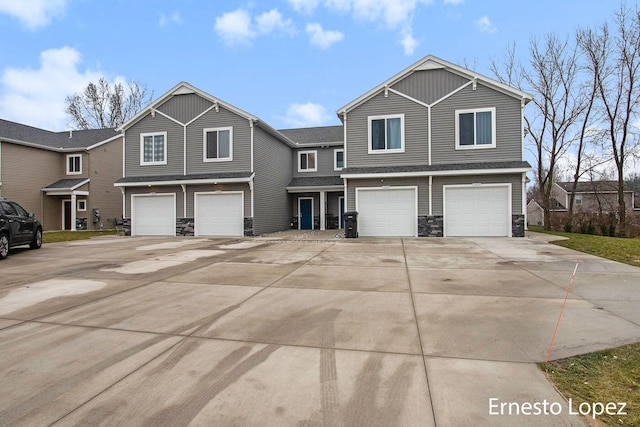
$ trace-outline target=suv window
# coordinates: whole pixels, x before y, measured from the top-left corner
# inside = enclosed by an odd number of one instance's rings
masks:
[[[17,212],[15,210],[9,203],[4,202],[0,202],[0,206],[1,205],[5,215],[12,216],[17,216]]]
[[[9,203],[14,209],[18,216],[26,218],[27,216],[28,218],[28,213],[19,205],[13,202],[9,202]]]

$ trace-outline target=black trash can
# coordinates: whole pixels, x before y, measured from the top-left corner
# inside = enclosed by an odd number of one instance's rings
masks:
[[[354,211],[350,212],[344,212],[345,230],[345,238],[358,238],[358,232],[357,219],[358,213]]]

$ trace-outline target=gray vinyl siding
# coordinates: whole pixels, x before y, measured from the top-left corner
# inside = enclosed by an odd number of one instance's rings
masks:
[[[432,186],[433,196],[432,203],[433,215],[443,215],[443,185],[467,185],[477,183],[485,184],[508,183],[512,184],[512,214],[518,214],[522,213],[522,174],[509,174],[507,175],[485,175],[465,176],[433,177],[433,188]]]
[[[176,208],[176,218],[180,218],[184,217],[183,210],[183,192],[180,186],[160,186],[156,187],[137,187],[127,188],[125,191],[125,218],[131,218],[131,196],[138,194],[146,194],[155,193],[159,195],[166,194],[175,194]]]
[[[220,106],[218,112],[211,110],[187,127],[187,174],[227,172],[246,172],[251,171],[251,131],[248,120]],[[204,162],[204,139],[203,128],[233,127],[232,141],[233,149],[233,161]]]
[[[347,190],[346,211],[355,211],[356,207],[356,199],[355,201],[356,188],[371,187],[387,187],[418,186],[418,216],[424,216],[429,214],[429,181],[428,177],[408,177],[406,178],[384,178],[382,183],[380,178],[372,179],[351,179],[347,180]]]
[[[502,161],[518,161],[522,159],[521,101],[478,83],[475,92],[470,85],[431,108],[432,116],[432,164],[459,163]],[[489,108],[496,107],[496,148],[455,150],[455,110]]]
[[[157,113],[154,118],[149,114],[125,131],[125,176],[129,177],[136,176],[154,176],[183,174],[184,156],[184,143],[183,126],[176,123]],[[146,165],[142,166],[140,160],[140,137],[141,133],[160,132],[167,131],[167,164],[163,165]]]
[[[287,192],[286,187],[292,178],[291,165],[293,161],[293,150],[268,134],[259,127],[255,127],[254,132],[255,175],[254,182],[254,233],[259,234],[289,229],[291,206],[291,200]]]
[[[430,104],[438,100],[469,82],[468,79],[445,70],[416,71],[392,86],[390,87],[425,103]]]
[[[243,191],[244,195],[244,217],[251,217],[251,195],[248,183],[226,183],[228,184],[206,185],[187,185],[187,212],[186,217],[193,218],[195,214],[195,192],[201,193],[219,191],[226,192],[232,192]]]
[[[212,105],[212,102],[196,94],[186,94],[184,95],[175,95],[158,107],[157,110],[162,112],[175,119],[184,125],[196,117]]]
[[[396,94],[390,92],[385,99],[383,91],[347,114],[347,167],[356,167],[402,165],[413,165],[428,164],[428,119],[427,108]],[[369,141],[368,116],[404,114],[404,127],[405,153],[368,153]]]
[[[305,148],[299,149],[294,152],[292,167],[293,176],[296,177],[321,176],[339,176],[340,171],[334,171],[334,151],[337,149],[341,149],[341,147],[329,147],[325,148],[317,147]],[[299,172],[299,153],[305,151],[315,151],[317,154],[317,172]]]

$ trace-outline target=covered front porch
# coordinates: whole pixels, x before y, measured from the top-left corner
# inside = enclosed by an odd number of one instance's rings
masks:
[[[86,230],[88,226],[88,207],[89,185],[90,179],[86,178],[80,178],[78,179],[63,179],[49,185],[42,189],[43,198],[42,203],[46,218],[45,229],[56,229],[73,231],[82,230]]]
[[[292,213],[291,228],[302,230],[321,230],[340,229],[344,228],[344,213],[345,209],[344,198],[344,186],[341,177],[304,177],[293,179],[286,188],[291,197]]]

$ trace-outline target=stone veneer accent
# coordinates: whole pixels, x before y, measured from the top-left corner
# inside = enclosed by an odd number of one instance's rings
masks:
[[[176,223],[176,236],[194,236],[194,218],[177,218]]]
[[[525,214],[512,214],[512,237],[525,237]]]
[[[418,237],[443,237],[443,216],[418,216]]]
[[[244,220],[244,236],[245,236],[249,237],[254,236],[253,223],[253,218],[251,217],[245,217]]]

